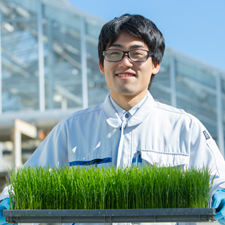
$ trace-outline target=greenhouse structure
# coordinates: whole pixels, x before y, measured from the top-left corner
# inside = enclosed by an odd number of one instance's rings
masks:
[[[21,166],[53,127],[63,118],[80,109],[95,105],[102,102],[109,91],[105,82],[104,74],[99,73],[97,47],[99,33],[102,26],[106,21],[74,8],[67,0],[0,0],[0,20],[1,24],[0,37],[0,155],[0,180],[11,166]],[[157,75],[150,91],[156,100],[182,109],[194,115],[203,123],[217,143],[222,154],[224,157],[225,133],[225,71],[216,68],[167,47],[160,71]]]

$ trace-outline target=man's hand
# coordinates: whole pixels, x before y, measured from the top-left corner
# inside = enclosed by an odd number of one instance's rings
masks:
[[[10,206],[9,201],[10,203],[10,198],[6,198],[2,200],[0,204],[0,225],[5,225],[9,224],[5,221],[5,217],[3,217],[3,210],[8,209],[10,209]]]
[[[218,190],[213,196],[213,198],[212,207],[215,208],[217,213],[215,214],[214,218],[216,221],[217,219],[220,224],[225,224],[225,190]]]

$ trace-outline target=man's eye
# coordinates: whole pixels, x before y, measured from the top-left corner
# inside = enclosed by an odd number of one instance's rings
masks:
[[[120,55],[121,53],[117,51],[113,51],[113,52],[108,53],[111,55]]]
[[[135,56],[139,55],[143,55],[143,52],[133,52],[132,55],[137,55]]]

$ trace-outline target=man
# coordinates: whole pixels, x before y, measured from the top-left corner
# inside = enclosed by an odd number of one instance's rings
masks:
[[[100,167],[107,166],[125,167],[133,164],[138,156],[142,158],[142,164],[156,164],[160,166],[181,166],[201,168],[206,165],[210,168],[212,175],[216,175],[210,195],[210,204],[212,203],[214,208],[221,208],[216,217],[220,223],[224,223],[225,209],[224,203],[225,197],[225,165],[224,160],[214,141],[205,128],[197,119],[181,110],[156,102],[148,91],[148,87],[159,70],[165,47],[163,36],[153,22],[139,15],[130,15],[126,14],[109,22],[104,25],[100,34],[98,47],[100,71],[104,74],[110,93],[102,104],[77,112],[66,118],[55,127],[26,163],[25,166],[84,166],[88,164],[96,164]],[[7,188],[1,197],[7,205]]]

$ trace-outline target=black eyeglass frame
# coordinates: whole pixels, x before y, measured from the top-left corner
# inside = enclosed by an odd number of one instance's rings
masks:
[[[104,51],[103,50],[103,55],[105,60],[111,62],[117,62],[121,61],[124,57],[124,56],[126,53],[128,57],[131,61],[136,62],[142,62],[147,61],[147,59],[151,56],[153,56],[153,53],[149,51],[144,49],[140,49],[138,50],[146,51],[147,53],[146,59],[143,61],[138,61],[138,60],[136,61],[131,59],[130,56],[129,52],[134,51],[139,49],[135,49],[129,51],[125,51],[117,49],[109,49]],[[105,54],[108,50],[109,51],[111,50],[115,50],[123,52],[121,59],[116,61],[108,60],[106,59]]]

